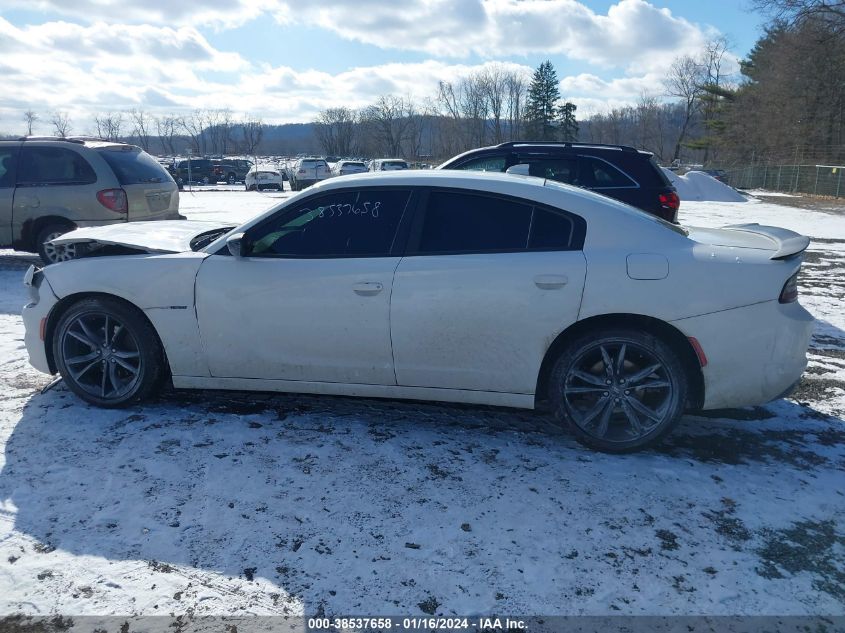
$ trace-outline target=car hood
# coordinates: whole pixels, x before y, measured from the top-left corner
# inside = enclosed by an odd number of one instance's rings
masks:
[[[770,259],[784,259],[802,252],[807,248],[810,242],[810,238],[795,232],[783,228],[760,225],[754,224],[731,225],[715,229],[707,228],[687,227],[689,238],[697,242],[710,245],[771,251]]]
[[[168,221],[132,222],[77,229],[52,240],[53,244],[59,245],[68,244],[81,244],[107,246],[119,246],[150,253],[173,253],[191,251],[191,244],[197,238],[205,234],[220,234],[231,229],[235,226],[211,222],[173,220]]]

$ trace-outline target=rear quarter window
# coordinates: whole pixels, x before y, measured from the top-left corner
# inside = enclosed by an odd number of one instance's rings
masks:
[[[150,155],[140,151],[116,150],[103,149],[98,152],[115,173],[121,185],[125,185],[168,182],[173,180],[168,172],[156,161]]]

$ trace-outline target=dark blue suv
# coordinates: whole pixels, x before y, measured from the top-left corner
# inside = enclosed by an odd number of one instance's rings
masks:
[[[655,161],[653,154],[627,146],[577,143],[529,142],[506,142],[498,145],[470,150],[443,163],[437,169],[453,169],[503,172],[516,165],[525,165],[529,175],[556,180],[595,191],[626,203],[671,222],[676,222],[680,200],[675,189]]]

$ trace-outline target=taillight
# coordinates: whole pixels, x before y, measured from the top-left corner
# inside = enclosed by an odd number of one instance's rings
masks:
[[[661,207],[668,210],[677,211],[680,205],[680,198],[674,190],[668,193],[659,193],[659,200]]]
[[[789,278],[785,283],[779,297],[779,303],[784,304],[797,301],[798,297],[798,276],[799,272],[797,272]]]
[[[119,188],[117,189],[108,189],[97,192],[97,199],[103,206],[112,211],[118,213],[128,213],[128,200],[125,190]]]

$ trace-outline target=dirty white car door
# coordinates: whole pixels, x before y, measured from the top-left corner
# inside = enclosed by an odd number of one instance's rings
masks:
[[[584,221],[579,217],[515,198],[464,191],[433,190],[423,202],[422,216],[414,220],[406,255],[395,274],[391,314],[392,337],[398,385],[533,394],[542,358],[555,336],[577,319],[586,270],[583,252]]]
[[[400,257],[391,249],[411,192],[407,189],[373,189],[335,191],[312,196],[291,207],[287,207],[247,231],[243,241],[244,257],[221,254],[212,255],[202,264],[197,278],[196,299],[198,321],[212,377],[224,377],[389,385],[395,384],[389,329],[389,308],[392,278]]]

